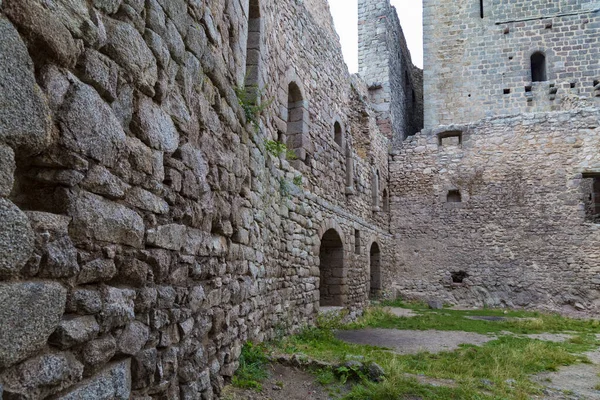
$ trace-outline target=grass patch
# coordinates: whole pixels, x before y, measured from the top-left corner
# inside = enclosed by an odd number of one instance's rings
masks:
[[[278,344],[278,351],[306,355],[316,359],[337,363],[359,359],[362,363],[377,362],[386,372],[386,378],[380,383],[361,381],[343,399],[385,400],[418,398],[425,399],[528,399],[540,394],[540,387],[530,380],[531,375],[546,371],[556,371],[559,367],[588,361],[581,353],[597,347],[600,343],[594,335],[600,331],[597,321],[573,320],[556,315],[498,310],[461,311],[449,310],[429,310],[420,304],[410,306],[421,315],[411,318],[397,317],[388,313],[381,307],[369,308],[358,321],[344,326],[341,317],[330,316],[320,317],[317,327],[308,327],[299,334],[285,339]],[[464,345],[454,351],[435,354],[423,353],[412,355],[400,355],[379,347],[350,344],[336,339],[334,329],[354,329],[367,327],[423,330],[427,329],[454,330],[496,334],[498,338],[481,346]],[[579,333],[566,342],[557,343],[500,333],[504,331],[520,334],[551,332]],[[423,385],[411,376],[423,375],[433,379],[450,379],[456,383],[456,387]],[[316,371],[317,381],[330,385],[333,379],[340,380],[340,375],[333,370]],[[528,318],[503,321],[482,321],[463,318],[470,315],[501,316],[512,318]]]
[[[240,365],[232,379],[233,386],[240,388],[261,390],[262,388],[261,381],[267,378],[268,374],[266,368],[269,362],[266,356],[264,347],[255,345],[249,342],[243,346],[241,355],[240,356]]]
[[[518,334],[555,333],[568,331],[582,333],[600,333],[600,321],[571,319],[555,314],[546,314],[537,312],[515,311],[496,309],[470,310],[466,311],[445,309],[441,310],[431,310],[425,305],[418,303],[405,303],[396,301],[383,303],[384,306],[392,306],[408,308],[418,313],[417,317],[398,317],[386,312],[383,307],[373,307],[366,310],[364,316],[356,322],[348,325],[338,327],[342,329],[358,329],[367,327],[414,330],[448,330],[474,332],[483,334],[509,331]],[[505,321],[489,321],[468,319],[464,317],[476,317],[476,316],[509,318]]]

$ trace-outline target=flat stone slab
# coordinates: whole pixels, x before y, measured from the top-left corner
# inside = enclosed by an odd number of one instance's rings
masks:
[[[490,321],[495,322],[506,321],[510,319],[506,317],[494,316],[466,316],[464,318],[473,320]]]
[[[419,315],[412,310],[398,307],[386,307],[385,310],[386,311],[398,317],[415,317]]]
[[[410,330],[382,329],[363,329],[361,330],[351,330],[337,331],[335,336],[339,339],[350,343],[375,346],[389,348],[395,352],[401,354],[415,354],[423,351],[434,353],[458,349],[460,344],[466,344],[481,345],[487,342],[495,339],[495,337],[475,333],[458,331],[444,331],[430,330],[426,331]]]
[[[548,393],[568,393],[570,397],[549,396],[544,398],[548,400],[553,399],[600,399],[600,391],[596,389],[600,382],[600,378],[598,375],[600,368],[598,364],[600,361],[600,350],[594,352],[584,353],[593,364],[577,364],[560,368],[558,371],[542,373],[535,376],[534,381],[548,388]]]
[[[524,335],[528,338],[538,340],[558,343],[562,343],[567,341],[571,339],[573,336],[568,334],[557,334],[544,333],[540,334],[532,334]]]

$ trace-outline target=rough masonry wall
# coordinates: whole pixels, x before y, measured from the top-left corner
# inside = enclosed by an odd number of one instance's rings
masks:
[[[392,225],[398,251],[395,287],[402,297],[425,299],[438,298],[450,303],[474,306],[499,306],[589,310],[597,312],[600,306],[599,225],[585,219],[590,189],[586,174],[600,172],[598,135],[600,131],[600,113],[597,108],[565,112],[490,118],[471,125],[455,125],[428,130],[408,139],[394,155],[390,167],[392,194]],[[462,202],[449,202],[448,193],[454,190],[460,191]],[[439,137],[451,132],[462,131],[462,139]],[[467,277],[460,283],[461,270]]]
[[[388,136],[395,143],[399,143],[406,137],[414,134],[422,129],[422,118],[418,112],[423,100],[419,77],[421,70],[412,64],[411,58],[395,7],[391,6],[390,0],[359,0],[358,4],[359,10],[359,74],[369,85],[371,102],[377,114],[378,123],[382,132]]]
[[[466,123],[495,115],[568,110],[581,101],[599,103],[600,59],[600,3],[588,0],[566,1],[542,1],[533,6],[530,1],[484,1],[484,18],[480,14],[480,4],[476,1],[446,1],[424,0],[424,62],[425,128],[456,123]],[[530,56],[537,51],[545,52],[547,67],[547,82],[532,82]]]
[[[0,210],[0,391],[8,399],[79,398],[142,399],[210,399],[218,396],[226,378],[234,373],[245,340],[265,340],[312,323],[319,307],[319,269],[320,240],[328,229],[335,229],[343,244],[343,303],[355,312],[366,302],[369,290],[369,249],[374,241],[381,247],[382,268],[389,269],[394,257],[389,230],[389,214],[375,208],[388,184],[387,139],[377,130],[374,114],[364,100],[364,89],[347,75],[339,47],[302,3],[290,0],[260,3],[262,102],[266,105],[255,129],[239,99],[245,76],[249,4],[240,1],[128,0],[65,1],[3,0],[0,4]],[[292,79],[303,88],[309,116],[304,145],[309,156],[307,163],[269,154],[264,145],[286,131],[287,87]],[[333,118],[344,124],[345,140],[341,147],[333,139]],[[360,231],[361,244],[355,245],[356,230]]]

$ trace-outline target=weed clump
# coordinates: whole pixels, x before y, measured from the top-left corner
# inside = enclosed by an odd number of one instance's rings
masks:
[[[233,386],[245,389],[252,389],[261,390],[262,388],[261,381],[269,377],[266,368],[269,362],[265,352],[265,347],[255,345],[248,341],[243,347],[240,357],[240,365],[232,379]]]

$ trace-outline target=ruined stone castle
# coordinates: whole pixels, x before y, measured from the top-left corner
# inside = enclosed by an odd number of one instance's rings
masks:
[[[359,75],[348,74],[326,0],[0,0],[0,398],[8,399],[214,399],[235,371],[243,343],[272,339],[314,323],[320,307],[340,306],[356,316],[372,297],[435,298],[452,304],[597,310],[600,305],[600,75],[600,2],[589,0],[424,1],[425,70],[413,66],[395,9],[385,0],[359,0]]]

